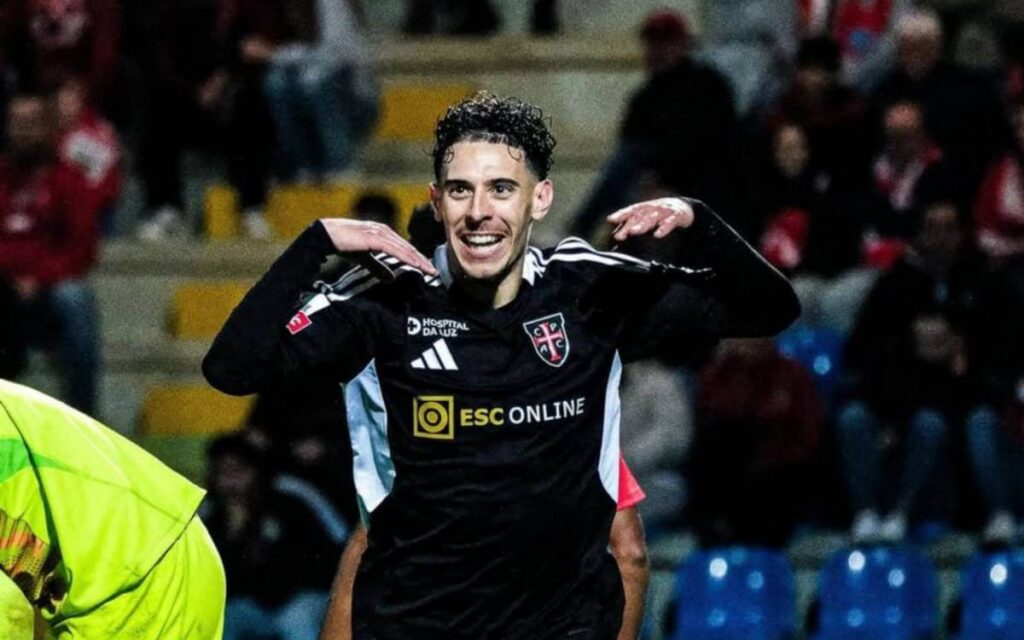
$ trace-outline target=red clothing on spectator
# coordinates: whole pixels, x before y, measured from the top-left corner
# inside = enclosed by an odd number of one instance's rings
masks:
[[[858,59],[867,55],[871,48],[887,31],[892,17],[893,0],[839,0],[833,23],[833,35],[839,45],[844,59]]]
[[[767,222],[766,228],[761,237],[761,253],[773,266],[786,272],[792,272],[801,264],[809,235],[810,221],[809,213],[805,210],[797,208],[787,208]]]
[[[980,187],[974,209],[977,236],[980,247],[990,256],[1002,257],[1024,253],[1024,171],[1019,158],[1008,154],[996,162],[989,170]]]
[[[115,204],[121,189],[121,150],[119,138],[113,126],[93,112],[88,112],[78,125],[64,133],[58,144],[58,158],[64,163],[76,169],[81,173],[99,212]]]
[[[72,78],[77,78],[84,82],[94,100],[99,99],[113,76],[118,62],[118,26],[116,13],[111,0],[12,0],[4,10],[6,47],[21,75],[21,85],[34,89],[55,87]]]
[[[0,275],[13,279],[30,279],[43,286],[85,275],[95,262],[98,242],[97,215],[92,199],[82,195],[88,189],[78,171],[58,163],[48,163],[29,169],[19,168],[6,158],[0,162]]]
[[[736,435],[736,442],[745,441],[756,449],[752,458],[759,467],[771,467],[806,461],[812,457],[817,447],[823,411],[817,389],[811,375],[800,363],[774,352],[754,359],[728,354],[712,362],[701,374],[698,404],[710,428],[721,429],[731,426],[747,429],[749,440]]]
[[[918,155],[900,168],[895,165],[888,154],[884,153],[877,157],[872,167],[875,194],[884,200],[884,205],[874,211],[862,239],[863,264],[885,270],[891,268],[906,252],[907,244],[915,229],[915,213],[930,197],[950,187],[942,183],[949,177],[942,149],[934,144],[923,145]]]

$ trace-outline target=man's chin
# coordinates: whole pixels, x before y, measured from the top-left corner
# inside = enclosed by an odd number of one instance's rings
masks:
[[[500,281],[507,272],[507,268],[504,268],[500,265],[487,265],[473,264],[467,265],[460,262],[460,269],[462,276],[468,279],[482,284],[492,282],[496,283]]]
[[[509,260],[509,256],[505,255],[486,261],[464,259],[462,256],[457,256],[458,270],[460,276],[479,284],[484,285],[491,283],[498,284],[508,275],[513,261]]]

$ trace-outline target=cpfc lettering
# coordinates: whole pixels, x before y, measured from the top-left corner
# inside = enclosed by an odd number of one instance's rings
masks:
[[[567,359],[570,351],[570,344],[565,321],[562,313],[557,313],[524,323],[523,327],[529,337],[537,355],[546,363],[554,367],[561,367]]]
[[[422,438],[445,440],[454,440],[457,429],[474,428],[503,427],[509,425],[541,424],[561,421],[583,415],[585,408],[585,397],[509,407],[497,406],[479,406],[473,407],[457,406],[454,396],[419,396],[413,399],[413,435]]]

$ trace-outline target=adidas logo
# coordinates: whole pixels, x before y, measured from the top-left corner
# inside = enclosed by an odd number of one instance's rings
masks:
[[[424,351],[421,357],[415,359],[411,364],[412,368],[419,369],[457,371],[458,367],[444,339],[438,339],[431,347]]]

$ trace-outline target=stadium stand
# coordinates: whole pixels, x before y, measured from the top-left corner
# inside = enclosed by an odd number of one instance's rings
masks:
[[[939,628],[936,605],[937,578],[930,560],[920,552],[909,549],[879,547],[867,549],[844,549],[834,554],[823,568],[820,577],[820,625],[814,640],[855,640],[863,638],[931,638]]]
[[[1019,636],[1024,619],[1024,551],[1003,552],[981,552],[972,557],[963,571],[960,587],[961,591],[961,614],[956,637],[962,640],[1008,640]]]
[[[676,573],[675,628],[671,638],[678,640],[702,639],[723,640],[738,638],[755,638],[759,640],[782,640],[792,636],[796,629],[794,583],[793,573],[787,558],[779,552],[755,548],[734,547],[726,549],[695,552],[684,561]]]

